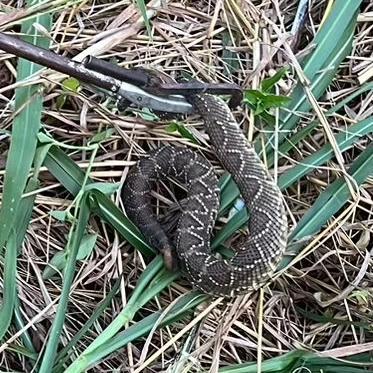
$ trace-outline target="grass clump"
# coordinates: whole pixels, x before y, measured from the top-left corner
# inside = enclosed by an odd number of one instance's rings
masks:
[[[191,117],[175,122],[158,119],[145,110],[118,113],[113,103],[52,71],[0,52],[0,150],[1,207],[0,212],[1,285],[0,332],[1,370],[6,371],[76,372],[91,371],[132,371],[288,372],[304,370],[314,372],[363,372],[371,369],[372,325],[371,262],[372,205],[373,119],[371,110],[372,84],[368,80],[371,62],[369,13],[373,10],[368,2],[341,0],[313,2],[303,17],[302,2],[254,2],[220,1],[167,2],[47,1],[30,1],[20,10],[18,2],[10,0],[0,5],[0,31],[11,32],[81,61],[87,53],[116,61],[125,68],[144,66],[161,70],[177,78],[194,77],[204,81],[236,82],[246,90],[244,105],[234,113],[282,189],[287,204],[290,233],[289,247],[276,279],[264,290],[232,300],[212,299],[191,289],[178,275],[166,272],[160,259],[122,212],[119,191],[129,167],[148,150],[162,144],[187,145],[203,153],[223,173],[214,155],[210,151],[200,118]],[[221,210],[212,247],[224,251],[226,239],[235,240],[249,217],[237,202],[238,190],[228,175],[221,176]],[[162,212],[175,201],[173,186],[153,192],[158,209]]]

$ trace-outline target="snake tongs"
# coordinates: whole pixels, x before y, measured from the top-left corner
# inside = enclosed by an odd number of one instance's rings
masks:
[[[187,82],[176,82],[169,77],[154,71],[142,68],[135,68],[127,69],[92,56],[85,58],[82,62],[78,62],[61,55],[26,42],[14,36],[0,32],[0,49],[38,64],[73,77],[86,84],[115,98],[118,102],[118,106],[122,109],[129,106],[144,107],[160,112],[185,114],[193,112],[193,107],[185,98],[191,95],[206,93],[231,96],[230,106],[234,107],[238,105],[242,98],[242,90],[238,85],[227,83],[216,84],[212,83],[204,83],[194,80]]]

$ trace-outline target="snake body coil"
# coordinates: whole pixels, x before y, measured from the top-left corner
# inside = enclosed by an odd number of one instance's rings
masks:
[[[287,226],[285,211],[280,192],[252,147],[247,142],[227,105],[218,97],[207,95],[197,95],[188,98],[195,109],[203,118],[213,149],[223,166],[232,175],[251,214],[249,225],[250,235],[243,246],[236,251],[234,256],[228,260],[222,259],[211,253],[210,242],[219,202],[218,180],[214,174],[212,165],[200,155],[185,148],[163,147],[150,153],[148,158],[140,160],[130,171],[123,189],[122,198],[127,215],[139,228],[150,244],[165,255],[166,263],[171,261],[170,254],[175,247],[177,253],[178,263],[186,277],[198,288],[205,292],[219,296],[235,296],[258,288],[268,280],[282,256],[286,246]],[[188,190],[187,200],[178,223],[176,237],[172,243],[154,216],[150,200],[150,193],[156,181],[172,176],[186,185]]]

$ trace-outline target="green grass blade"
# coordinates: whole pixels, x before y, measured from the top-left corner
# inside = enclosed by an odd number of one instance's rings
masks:
[[[57,366],[54,367],[53,371],[61,371],[63,366],[67,361],[70,357],[73,348],[85,335],[89,333],[90,329],[92,326],[104,312],[109,306],[115,295],[119,289],[122,279],[118,278],[109,292],[102,302],[98,305],[96,309],[84,325],[74,336],[62,350],[58,354],[56,358]]]
[[[338,111],[342,108],[349,102],[359,96],[363,93],[368,92],[373,90],[373,82],[369,82],[371,83],[366,83],[361,86],[361,87],[351,94],[346,97],[346,98],[342,100],[337,104],[330,110],[329,109],[328,113],[333,113]]]
[[[15,97],[15,109],[16,113],[12,129],[11,143],[8,155],[5,173],[2,203],[0,211],[0,252],[6,242],[6,265],[4,283],[4,296],[1,315],[0,335],[3,336],[9,326],[13,314],[14,306],[17,305],[16,314],[16,323],[20,328],[23,322],[19,308],[19,302],[16,291],[16,258],[18,250],[23,240],[29,222],[34,201],[34,196],[22,200],[21,197],[24,191],[36,149],[37,135],[40,125],[42,105],[41,86],[35,85],[16,89]],[[37,23],[41,25],[48,31],[51,26],[51,14],[33,17],[22,24],[21,31],[25,40],[46,48],[49,46],[49,39],[41,37],[33,25]],[[20,58],[17,68],[17,81],[22,81],[37,72],[41,67]],[[26,191],[34,190],[38,184],[35,179],[31,179],[26,187]],[[34,349],[30,339],[26,334],[24,339],[32,354]],[[29,1],[29,6],[36,1]]]
[[[216,248],[233,235],[239,228],[244,226],[247,222],[249,218],[249,216],[246,208],[243,208],[243,209],[236,213],[228,222],[215,236],[212,242],[211,246],[213,249]]]
[[[325,189],[319,196],[315,202],[298,223],[296,228],[292,233],[288,240],[297,240],[303,237],[314,234],[336,213],[347,203],[350,198],[350,190],[342,177],[336,180]],[[353,163],[348,172],[355,181],[359,187],[370,175],[373,175],[373,143],[371,143],[359,156]]]
[[[305,354],[308,352],[297,350],[299,351],[293,351],[284,355],[267,360],[262,363],[262,373],[269,372],[277,373],[280,372],[290,372],[296,361]],[[219,369],[219,373],[257,373],[258,367],[256,363],[244,363],[230,366]]]
[[[4,283],[3,296],[2,303],[0,309],[0,341],[2,340],[10,325],[13,314],[13,310],[15,302],[16,294],[16,276],[17,254],[16,234],[15,230],[12,230],[8,240],[5,253],[4,264]]]
[[[117,232],[143,254],[147,256],[153,256],[155,253],[154,249],[149,246],[137,228],[110,199],[101,192],[95,189],[91,194],[92,199],[95,201],[92,205],[93,211],[112,226]]]
[[[74,162],[65,154],[63,150],[56,146],[52,146],[49,150],[44,160],[44,164],[52,174],[73,196],[77,195],[81,188],[84,180],[85,175],[78,165]],[[93,182],[88,178],[87,184]]]
[[[87,369],[110,354],[115,352],[124,347],[128,344],[148,334],[161,316],[163,311],[161,310],[146,317],[135,324],[129,327],[124,331],[118,334],[112,339],[82,358],[77,360],[64,371],[78,373]],[[208,296],[196,292],[192,292],[182,296],[181,296],[160,323],[157,329],[161,328],[185,317],[191,315],[191,311],[198,305],[207,300]]]
[[[149,36],[151,38],[152,35],[151,32],[150,20],[147,13],[146,5],[144,0],[136,0],[137,7],[138,7],[142,16],[143,17],[145,26]]]
[[[331,145],[327,144],[318,151],[303,160],[301,163],[285,172],[281,176],[278,181],[280,188],[284,189],[288,187],[308,173],[313,171],[316,167],[324,164],[329,160],[334,157],[334,152]],[[373,133],[373,116],[364,120],[349,127],[346,133],[341,133],[335,136],[335,139],[341,152],[345,151],[348,149],[363,136]]]
[[[39,373],[47,373],[51,372],[55,359],[60,337],[66,314],[68,301],[75,270],[76,256],[88,222],[90,214],[88,201],[89,195],[84,193],[79,203],[79,214],[77,218],[76,225],[72,227],[67,245],[68,257],[67,264],[65,269],[61,296],[55,317],[53,321],[48,340],[39,371]]]
[[[316,167],[324,164],[334,157],[334,153],[330,145],[328,144],[323,146],[320,150],[303,160],[302,163],[285,172],[278,180],[278,184],[281,190],[283,190],[290,186],[296,181],[308,173],[313,171]],[[373,132],[373,116],[349,127],[346,133],[341,133],[335,136],[338,145],[342,152],[353,146],[351,145],[363,136]],[[220,245],[236,231],[241,228],[248,221],[249,217],[246,209],[242,209],[234,215],[224,227],[216,235],[211,246],[215,248]],[[238,189],[232,180],[226,187],[225,192],[222,196],[225,200],[222,200],[222,205],[226,210],[226,206],[230,206],[239,195]],[[318,231],[325,222],[318,226]],[[299,239],[306,236],[302,235]]]
[[[316,99],[322,95],[334,76],[341,62],[348,54],[351,49],[353,32],[356,25],[357,13],[362,0],[336,0],[327,19],[316,35],[313,42],[316,46],[315,50],[311,54],[302,65],[304,73],[311,82],[311,87]],[[312,108],[304,93],[301,82],[295,89],[292,95],[293,99],[286,108],[290,111],[283,114],[281,119],[285,124],[284,128],[289,129],[293,128],[300,118],[294,113],[297,111],[307,112]]]
[[[0,251],[8,238],[11,228],[14,227],[18,206],[28,178],[36,148],[37,140],[37,135],[40,125],[42,105],[42,98],[39,85],[33,85],[22,88],[17,88],[15,96],[15,109],[17,113],[13,123],[11,143],[7,160],[2,203],[0,211]],[[29,20],[22,25],[21,33],[25,35],[24,39],[27,41],[45,48],[49,48],[49,39],[40,36],[32,25],[36,22],[42,25],[47,29],[50,29],[51,19],[50,13],[42,16],[38,16]],[[22,81],[40,70],[40,66],[29,62],[21,58],[18,63],[17,72],[17,80]],[[28,5],[34,3],[29,0]]]
[[[30,221],[35,200],[37,194],[33,194],[22,198],[19,204],[16,221],[17,222],[16,233],[16,253],[19,252],[27,230]],[[14,313],[15,319],[15,323],[18,330],[20,330],[24,327],[25,323],[23,319],[23,315],[21,311],[21,305],[18,297],[16,292],[14,301],[15,303]],[[29,180],[27,184],[25,189],[25,193],[29,193],[34,191],[38,189],[40,184],[38,180],[34,174]],[[26,329],[22,334],[22,338],[26,347],[30,352],[31,354],[35,354],[36,350],[30,337]],[[16,281],[14,276],[13,281],[14,285]]]
[[[237,186],[230,175],[228,174],[226,178],[226,181],[223,189],[221,188],[220,200],[219,215],[220,216],[226,213],[232,206],[235,200],[239,197],[240,193]]]
[[[28,227],[30,222],[36,196],[35,193],[21,199],[18,210],[16,215],[17,227],[16,232],[17,230],[17,250],[21,247],[23,241]],[[33,175],[29,180],[27,184],[25,189],[25,193],[30,193],[38,189],[40,185],[39,180]]]
[[[19,305],[16,290],[16,262],[17,254],[22,243],[30,220],[35,198],[35,195],[21,199],[17,213],[17,225],[14,230],[14,233],[10,235],[10,236],[5,249],[5,262],[4,266],[5,270],[4,279],[4,286],[3,303],[0,312],[0,341],[10,324],[13,313],[13,308],[16,303]],[[26,193],[34,190],[38,187],[39,183],[35,178],[31,178],[26,187]],[[21,317],[21,316],[18,312],[18,316]]]
[[[349,189],[343,178],[341,178],[332,183],[318,198],[312,207],[306,213],[298,224],[296,228],[288,238],[289,243],[294,242],[303,238],[314,234],[320,230],[325,223],[347,203],[350,197]],[[358,185],[361,185],[369,176],[373,174],[373,144],[370,144],[360,155],[350,168],[349,173],[354,179]],[[248,215],[245,209],[242,209],[231,218],[231,219],[217,235],[214,239],[212,246],[216,247],[229,237],[246,223],[248,219]],[[291,261],[287,256],[281,264],[281,268]],[[301,247],[295,246],[297,252]]]
[[[87,356],[94,352],[96,350],[102,349],[119,331],[122,328],[130,323],[137,312],[147,303],[156,296],[174,281],[178,277],[178,273],[174,273],[172,274],[165,270],[162,257],[159,254],[145,269],[138,280],[135,288],[128,302],[123,309],[110,324],[86,349],[79,357],[77,360],[66,372],[75,372],[76,368],[74,364],[83,364],[83,362],[87,361]],[[84,370],[88,368],[89,367],[85,367]]]
[[[316,47],[309,57],[305,61],[302,65],[304,73],[311,82],[311,90],[317,100],[324,93],[334,77],[338,69],[341,62],[347,57],[351,50],[352,46],[353,31],[356,26],[357,16],[357,12],[362,0],[336,0],[326,21],[316,35],[314,41]],[[300,118],[298,113],[309,112],[312,108],[304,91],[302,83],[298,83],[292,94],[292,99],[285,109],[281,111],[280,119],[282,124],[281,131],[278,135],[279,143],[281,143],[296,126]],[[273,153],[269,146],[273,140],[273,134],[268,139],[266,150],[269,156]],[[262,147],[261,139],[259,137],[255,144],[255,148],[258,153],[261,153]]]
[[[24,321],[23,312],[22,314],[20,301],[18,296],[15,297],[14,314],[14,322],[18,330],[24,329],[24,333],[23,331],[21,338],[22,340],[26,350],[30,355],[34,357],[33,361],[34,360],[37,360],[37,350],[34,345],[33,341],[28,331],[25,327],[26,323]]]
[[[20,345],[11,345],[7,347],[7,351],[8,350],[20,355],[21,356],[26,357],[31,360],[36,361],[37,359],[37,353],[34,353],[29,351],[22,346]],[[18,373],[17,371],[10,371],[13,373]],[[22,372],[18,372],[20,373]]]
[[[110,199],[98,190],[94,190],[90,193],[91,199],[91,208],[95,213],[114,227],[118,233],[142,253],[147,256],[154,255],[154,251],[145,241],[143,237],[138,230],[124,215],[122,211],[118,209]],[[56,146],[52,146],[49,151],[44,161],[44,164],[56,179],[74,196],[81,190],[84,177],[84,172],[62,150]],[[87,179],[87,185],[93,182],[89,179]]]
[[[369,366],[371,362],[368,354],[365,354],[359,358],[357,362],[342,360],[335,360],[331,358],[315,354],[307,351],[298,350],[296,351],[292,351],[281,356],[269,359],[262,362],[261,371],[263,373],[279,373],[300,372],[345,373],[360,373],[367,372],[366,368],[361,366],[365,362]],[[219,373],[257,373],[258,369],[258,365],[255,363],[246,363],[242,364],[232,365],[219,369]]]
[[[163,268],[163,263],[161,257],[158,257],[149,264],[145,269],[138,280],[135,289],[126,305],[105,330],[89,345],[81,356],[82,360],[89,353],[102,346],[115,336],[122,327],[131,322],[135,314],[144,304],[144,302],[140,301],[142,293],[147,294],[147,287],[149,283]]]

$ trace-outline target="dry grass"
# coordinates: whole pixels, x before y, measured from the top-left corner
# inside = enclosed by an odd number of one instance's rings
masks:
[[[123,372],[200,371],[204,368],[214,372],[224,365],[270,358],[292,350],[305,348],[331,356],[344,358],[372,348],[373,271],[367,250],[371,250],[372,222],[372,179],[368,179],[360,189],[358,199],[351,203],[351,212],[328,239],[322,242],[329,233],[325,230],[302,259],[263,291],[230,301],[217,301],[202,305],[188,319],[156,332],[147,340],[141,339],[114,354],[91,370],[99,372],[118,370]],[[106,59],[116,59],[124,67],[144,66],[161,70],[175,77],[194,76],[204,81],[235,82],[246,88],[257,88],[260,82],[286,64],[295,67],[286,47],[291,42],[298,59],[309,52],[308,46],[323,18],[327,1],[314,1],[305,25],[293,42],[287,37],[297,9],[297,1],[204,1],[163,1],[167,4],[159,8],[160,1],[153,0],[152,39],[148,36],[136,7],[129,1],[79,1],[56,12],[52,34],[54,51],[70,56],[82,56],[87,50]],[[58,76],[53,72],[46,72],[48,87],[45,93],[43,122],[45,128],[56,140],[67,145],[84,146],[91,137],[109,126],[117,130],[100,148],[93,165],[92,179],[103,182],[124,182],[127,170],[146,150],[164,144],[187,144],[206,154],[220,172],[216,159],[209,150],[200,119],[186,119],[187,126],[204,145],[194,145],[178,135],[167,131],[168,120],[161,123],[149,122],[135,114],[118,115],[108,103],[89,93],[70,94],[62,109],[57,108],[57,98],[63,93]],[[61,277],[45,281],[41,274],[54,253],[65,248],[69,226],[52,218],[50,212],[66,209],[73,197],[46,171],[41,174],[41,187],[38,191],[31,221],[18,263],[18,287],[21,310],[34,346],[39,351],[45,343],[61,290]],[[105,328],[124,305],[145,265],[143,257],[99,219],[91,218],[91,230],[99,233],[97,244],[89,258],[78,265],[61,342],[66,343],[82,326],[108,292],[118,276],[123,275],[120,292],[83,342],[86,346]],[[368,21],[373,7],[367,2],[362,6],[351,55],[342,64],[337,77],[317,105],[323,114],[367,80],[372,69],[372,24]],[[290,230],[310,207],[323,189],[341,174],[341,161],[346,169],[371,141],[371,137],[363,137],[337,160],[315,170],[285,192]],[[0,183],[3,177],[13,114],[12,101],[16,59],[0,51]],[[373,115],[372,90],[349,102],[325,123],[333,133],[344,132],[347,126]],[[329,139],[320,128],[295,147],[287,158],[282,158],[276,170],[280,174],[320,148]],[[180,280],[137,314],[136,320],[163,308],[189,289],[188,284]],[[1,371],[31,371],[30,361],[11,350],[21,342],[18,338],[0,353]],[[235,113],[250,137],[259,134],[253,114],[246,108]],[[70,151],[71,158],[84,169],[90,156],[84,151]],[[280,83],[280,94],[289,94],[294,81],[292,74]],[[187,331],[188,324],[211,305],[207,316]],[[17,1],[3,1],[1,7],[16,13]],[[312,111],[301,120],[300,127],[319,117]],[[157,196],[164,205],[172,204],[173,195]],[[17,329],[13,326],[4,340],[12,339]],[[18,30],[17,26],[6,24],[1,30]],[[0,25],[5,24],[4,15],[0,15]],[[120,206],[119,196],[115,195],[114,200]],[[75,347],[80,351],[85,347],[80,344]],[[171,342],[181,330],[180,338]],[[103,38],[111,32],[111,39]],[[155,359],[145,364],[156,353]]]

